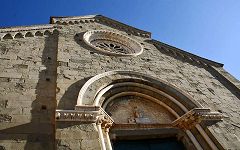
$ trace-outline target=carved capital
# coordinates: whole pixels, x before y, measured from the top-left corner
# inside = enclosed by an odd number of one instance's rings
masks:
[[[195,127],[195,125],[200,123],[200,122],[204,120],[209,121],[215,122],[215,123],[222,120],[223,119],[223,115],[221,113],[217,112],[211,112],[211,110],[207,108],[194,108],[179,118],[175,120],[172,124],[172,126],[180,128],[186,130],[190,129],[194,127]]]
[[[112,125],[114,121],[113,120],[101,107],[95,106],[77,106],[75,110],[56,110],[56,121],[69,121],[85,123],[95,123],[99,125],[100,124],[103,129],[107,132]]]
[[[98,117],[96,124],[98,124],[99,125],[100,123],[103,130],[104,128],[105,132],[109,132],[110,127],[112,126],[114,121],[113,120],[101,107],[100,110],[100,115]]]

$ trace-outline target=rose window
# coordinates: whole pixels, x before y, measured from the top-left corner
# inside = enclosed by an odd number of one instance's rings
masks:
[[[89,31],[84,34],[84,41],[90,46],[95,49],[107,54],[110,54],[122,56],[136,56],[142,53],[143,50],[141,45],[139,43],[132,39],[124,35],[123,35],[113,32],[102,30],[95,30],[93,31]]]

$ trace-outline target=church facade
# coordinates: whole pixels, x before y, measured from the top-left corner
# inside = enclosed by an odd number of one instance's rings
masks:
[[[77,17],[51,17],[48,25],[25,26],[0,29],[0,59],[1,63],[0,80],[0,149],[27,149],[93,150],[100,149],[104,150],[135,149],[182,149],[240,149],[240,82],[223,69],[223,64],[212,61],[195,55],[153,39],[151,39],[151,33],[138,29],[100,15],[92,15]]]

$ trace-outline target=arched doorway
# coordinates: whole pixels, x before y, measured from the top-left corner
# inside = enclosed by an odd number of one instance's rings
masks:
[[[169,125],[177,118],[172,114],[163,106],[146,98],[135,95],[126,95],[113,99],[108,105],[104,107],[106,112],[112,117],[114,121],[114,125],[111,129],[110,135],[114,149],[117,150],[125,149],[123,150],[132,149],[148,150],[157,149],[169,149],[173,150],[175,149],[180,150],[185,148],[180,137],[178,129],[174,128]]]
[[[185,148],[190,149],[218,149],[219,147],[208,135],[204,130],[206,126],[199,124],[203,121],[210,123],[221,120],[221,114],[210,112],[210,109],[206,109],[204,108],[181,90],[159,79],[133,71],[111,71],[95,76],[87,81],[80,91],[75,109],[77,110],[83,106],[101,107],[102,112],[104,112],[105,116],[102,120],[113,119],[114,121],[109,134],[109,121],[100,121],[101,126],[98,125],[100,139],[103,148],[112,149],[110,138],[114,143],[114,140],[121,141],[121,139],[129,140],[128,142],[136,140],[140,141],[159,141],[169,139],[174,139],[175,142],[179,143],[183,143]]]

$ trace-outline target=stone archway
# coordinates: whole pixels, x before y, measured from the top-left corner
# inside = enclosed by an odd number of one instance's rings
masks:
[[[159,130],[158,133],[164,132],[163,129],[167,128],[172,131],[175,130],[177,134],[184,134],[185,141],[185,145],[190,148],[201,149],[205,148],[214,149],[218,149],[218,147],[208,135],[200,124],[203,120],[209,124],[214,123],[222,119],[222,115],[218,113],[212,112],[208,109],[204,108],[192,98],[176,87],[164,81],[141,73],[130,71],[121,71],[116,70],[103,73],[93,77],[87,81],[81,89],[78,96],[75,112],[79,112],[83,111],[86,112],[90,111],[89,115],[93,122],[97,124],[99,135],[101,142],[102,149],[112,149],[110,139],[108,134],[110,126],[114,129],[124,129],[127,131],[134,129],[140,129],[143,131],[147,129]],[[119,103],[125,104],[126,107],[121,109],[112,109],[116,106],[120,106]],[[129,97],[141,99],[140,101],[129,100]],[[117,114],[121,114],[121,110],[124,117],[118,117]],[[162,116],[166,117],[163,119],[158,119],[157,116]],[[126,109],[131,109],[132,113],[128,113]],[[75,114],[71,118],[77,118]],[[137,111],[141,108],[142,112]],[[99,112],[92,113],[94,110]],[[131,104],[133,107],[127,106]],[[115,120],[115,121],[110,117],[112,116]],[[61,120],[61,113],[59,117]]]

